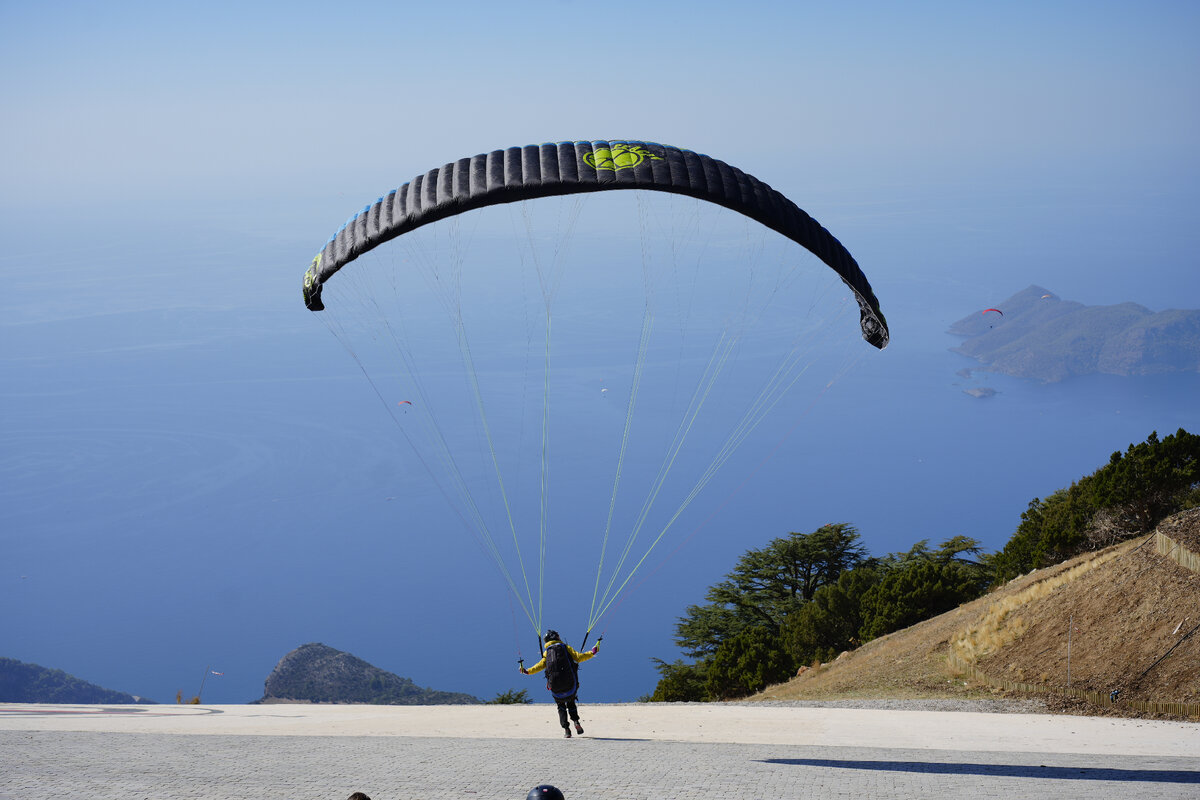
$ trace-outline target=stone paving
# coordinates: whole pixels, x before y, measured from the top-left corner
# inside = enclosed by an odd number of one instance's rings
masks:
[[[475,798],[523,798],[530,787],[547,781],[561,788],[569,800],[800,798],[947,798],[976,800],[1053,797],[1057,800],[1153,797],[1157,800],[1200,799],[1200,757],[995,752],[679,742],[594,737],[525,740],[436,737],[191,735],[64,731],[0,730],[0,800],[139,798],[344,800],[353,791],[364,791],[374,800],[429,800]]]

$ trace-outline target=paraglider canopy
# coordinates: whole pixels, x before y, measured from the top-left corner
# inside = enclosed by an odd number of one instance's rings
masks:
[[[750,451],[735,459],[744,442],[779,446],[806,408],[785,398],[798,384],[821,393],[834,384],[809,369],[818,364],[838,379],[863,349],[840,323],[882,350],[889,342],[888,328],[869,283],[847,248],[789,199],[752,176],[705,155],[653,143],[583,141],[498,150],[431,169],[360,211],[330,238],[304,274],[304,302],[325,323],[358,363],[421,469],[402,472],[414,493],[440,493],[484,554],[495,563],[518,609],[536,632],[543,631],[543,597],[556,597],[556,615],[565,617],[554,581],[570,588],[580,570],[595,570],[584,640],[617,603],[667,532],[698,531],[712,518],[695,500],[706,492],[736,493],[740,485],[720,472],[757,469]],[[487,225],[498,218],[509,220],[497,235]],[[567,568],[547,570],[547,552]],[[770,424],[791,415],[791,427]]]
[[[780,233],[811,251],[842,278],[859,304],[863,339],[882,350],[888,344],[889,332],[873,290],[852,256],[834,236],[785,196],[759,180],[721,161],[685,149],[641,141],[577,141],[515,147],[459,160],[423,174],[366,207],[345,223],[313,260],[304,278],[303,292],[306,305],[312,311],[323,311],[322,287],[342,267],[376,246],[424,225],[482,207],[537,198],[616,189],[651,190],[691,196],[732,209]]]

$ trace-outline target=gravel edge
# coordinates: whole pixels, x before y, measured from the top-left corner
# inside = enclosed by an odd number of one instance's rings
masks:
[[[654,706],[671,706],[688,705],[692,706],[727,705],[754,707],[840,708],[853,709],[952,712],[1045,714],[1054,712],[1040,699],[853,699],[832,701],[776,700],[750,701],[736,701],[721,703],[692,702],[680,703],[617,703],[605,705]]]

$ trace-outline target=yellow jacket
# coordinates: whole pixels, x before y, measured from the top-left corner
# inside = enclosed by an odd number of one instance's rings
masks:
[[[551,645],[561,643],[557,640],[546,640],[541,660],[532,666],[523,671],[527,674],[534,674],[544,669],[546,662],[546,653]],[[594,657],[598,650],[598,644],[591,650],[581,653],[577,651],[568,644],[566,646],[571,657],[577,663],[581,663]]]

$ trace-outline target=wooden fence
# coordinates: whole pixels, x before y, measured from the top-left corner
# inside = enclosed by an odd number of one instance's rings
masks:
[[[1200,717],[1200,703],[1168,702],[1118,699],[1114,701],[1110,693],[1057,685],[1020,682],[994,678],[988,675],[973,664],[970,664],[951,654],[947,660],[953,669],[981,683],[1007,691],[1013,691],[1031,694],[1044,694],[1076,697],[1098,705],[1114,705],[1139,711],[1145,713],[1165,713],[1179,716]]]
[[[1155,544],[1157,552],[1175,561],[1186,568],[1196,572],[1200,572],[1200,556],[1184,547],[1174,540],[1158,531],[1155,535]]]
[[[1004,690],[1035,694],[1065,695],[1080,698],[1097,705],[1114,705],[1147,713],[1164,713],[1179,716],[1200,717],[1200,703],[1171,702],[1113,699],[1110,693],[1057,685],[1010,681],[989,676],[973,664],[951,653],[947,661],[953,669],[981,683]],[[1196,572],[1200,572],[1200,556],[1161,533],[1156,533],[1155,540],[1157,552]]]

